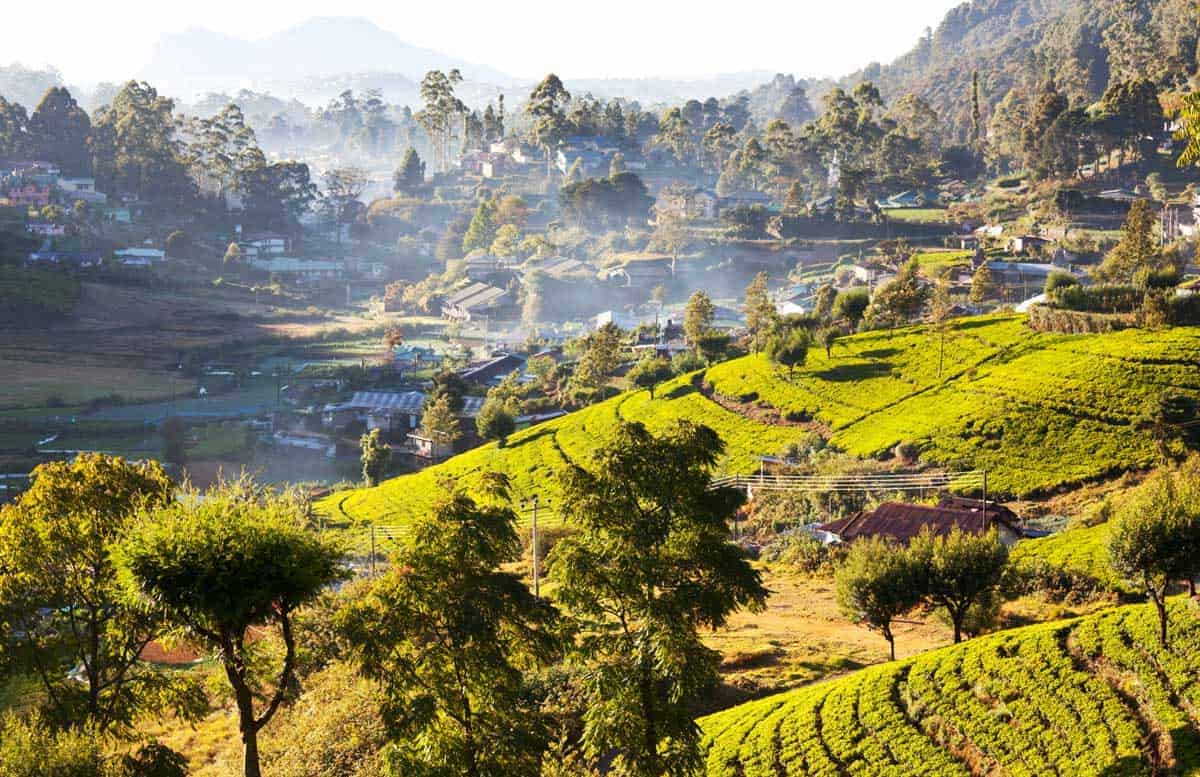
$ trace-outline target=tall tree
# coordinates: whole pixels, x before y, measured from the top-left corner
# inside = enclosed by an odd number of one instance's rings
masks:
[[[163,629],[157,609],[128,602],[123,596],[111,555],[139,509],[160,507],[172,501],[174,485],[158,463],[131,464],[119,458],[88,453],[70,462],[49,462],[34,469],[31,488],[0,512],[0,620],[6,627],[0,652],[5,668],[38,677],[53,721],[64,726],[92,725],[102,733],[127,733],[137,716],[163,699],[174,699],[189,716],[202,709],[173,679],[142,664],[139,654]],[[64,666],[79,667],[78,673],[64,672]]]
[[[721,627],[738,608],[761,609],[768,592],[740,549],[727,541],[729,524],[744,498],[736,489],[709,487],[710,471],[725,448],[712,429],[681,421],[657,438],[639,424],[619,424],[609,442],[596,451],[588,470],[572,465],[560,472],[562,513],[572,515],[582,531],[558,543],[551,575],[558,583],[558,600],[585,624],[578,646],[589,667],[583,741],[587,754],[594,759],[614,755],[614,765],[621,773],[646,777],[691,775],[701,765],[698,730],[690,707],[704,697],[717,681],[718,654],[700,640],[699,629]]]
[[[791,326],[777,332],[766,341],[764,353],[772,362],[788,367],[789,381],[792,380],[795,368],[805,363],[812,340],[810,335],[803,327]]]
[[[466,106],[455,94],[455,86],[462,82],[461,73],[455,68],[446,73],[439,70],[427,71],[420,85],[420,94],[424,107],[416,115],[417,121],[425,130],[432,144],[434,169],[440,173],[449,169],[451,161],[451,141],[458,118],[468,112]]]
[[[294,681],[297,650],[293,626],[296,609],[315,598],[326,587],[344,578],[341,550],[308,528],[304,503],[295,495],[274,496],[258,494],[252,483],[244,482],[216,486],[202,496],[196,493],[153,509],[117,551],[116,558],[131,592],[160,607],[179,633],[209,648],[216,654],[234,694],[244,754],[244,776],[261,777],[258,736],[279,709]],[[274,682],[263,676],[264,669],[249,640],[253,629],[263,631],[276,626],[283,643],[282,665]]]
[[[178,137],[173,100],[159,95],[153,87],[144,82],[130,81],[125,84],[108,105],[101,108],[94,114],[92,135],[93,169],[100,190],[118,193],[131,192],[142,198],[159,203],[185,203],[195,194],[195,187],[187,173],[182,145]]]
[[[526,105],[526,112],[533,121],[532,131],[536,143],[544,149],[546,160],[546,176],[550,177],[552,155],[566,133],[568,126],[564,108],[571,101],[571,96],[557,76],[551,73],[544,78],[533,90]]]
[[[340,253],[344,227],[353,223],[362,209],[361,195],[369,182],[365,171],[352,167],[329,169],[324,176],[324,190],[322,194],[322,204],[325,212],[335,228],[338,247]]]
[[[769,275],[764,271],[757,274],[746,288],[743,308],[747,329],[750,335],[753,350],[758,351],[779,322],[779,316],[774,303],[770,297],[768,285]]]
[[[495,239],[497,234],[496,205],[492,199],[485,199],[480,201],[474,213],[462,243],[462,249],[465,255],[475,250],[488,250]]]
[[[685,307],[683,323],[683,328],[686,340],[691,347],[696,348],[700,340],[711,328],[715,313],[715,308],[708,294],[702,290],[697,290],[690,297]]]
[[[1156,226],[1156,217],[1147,200],[1136,200],[1131,206],[1119,240],[1097,269],[1097,274],[1102,278],[1111,282],[1126,283],[1131,282],[1135,273],[1142,269],[1159,269],[1163,260],[1162,247],[1158,238]]]
[[[505,775],[536,777],[547,738],[541,715],[524,689],[523,672],[553,658],[558,648],[554,632],[557,614],[548,601],[535,597],[517,575],[499,568],[520,558],[520,546],[513,511],[494,498],[480,505],[462,492],[440,493],[430,513],[417,521],[391,570],[363,600],[354,603],[339,620],[366,675],[382,684],[385,696],[383,714],[395,743],[388,754],[392,774],[486,777]],[[501,490],[492,497],[506,497],[506,481],[492,477]]]
[[[391,455],[391,447],[381,440],[380,429],[376,428],[361,437],[360,441],[361,457],[360,455],[364,483],[368,487],[374,487],[380,483],[389,466]]]
[[[91,171],[92,166],[89,145],[92,127],[90,119],[65,87],[52,87],[46,93],[29,119],[29,132],[36,150],[37,157],[58,164],[66,176],[87,176]]]

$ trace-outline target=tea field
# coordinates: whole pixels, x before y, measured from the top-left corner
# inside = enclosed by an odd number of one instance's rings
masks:
[[[1180,600],[1171,603],[1171,643],[1168,650],[1158,646],[1156,614],[1149,604],[1124,607],[1081,619],[1011,630],[864,670],[838,679],[737,706],[700,720],[704,736],[707,777],[760,777],[786,775],[1123,775],[1200,773],[1200,758],[1195,711],[1200,703],[1200,614],[1194,604]]]
[[[771,423],[771,416],[814,421],[835,446],[860,457],[886,456],[901,441],[917,445],[924,461],[954,469],[986,468],[992,492],[1006,496],[1039,494],[1155,464],[1154,444],[1136,420],[1166,391],[1200,396],[1200,328],[1074,336],[1031,333],[1020,316],[992,316],[957,320],[948,330],[943,347],[939,337],[922,327],[854,335],[840,340],[829,355],[815,347],[792,380],[762,356],[749,356],[714,365],[698,376],[682,376],[659,388],[652,401],[646,391],[630,392],[512,436],[502,449],[491,443],[416,474],[395,478],[375,488],[336,493],[317,504],[318,511],[333,520],[403,524],[430,505],[440,479],[472,486],[483,472],[494,470],[509,474],[519,499],[537,494],[554,502],[555,470],[568,462],[584,463],[618,420],[640,421],[655,430],[683,417],[713,427],[727,444],[718,474],[750,473],[758,468],[758,456],[775,454],[812,434],[804,425]],[[726,400],[723,406],[698,390],[701,382]]]

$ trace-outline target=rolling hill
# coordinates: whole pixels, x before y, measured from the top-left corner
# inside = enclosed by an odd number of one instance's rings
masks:
[[[504,449],[490,443],[418,473],[395,478],[376,487],[335,493],[315,505],[318,512],[335,521],[403,525],[429,506],[440,479],[472,485],[487,470],[508,473],[518,498],[554,496],[554,471],[568,462],[582,463],[617,421],[641,421],[654,430],[682,418],[710,425],[728,446],[717,474],[753,473],[761,455],[772,455],[818,432],[849,453],[864,457],[885,455],[900,442],[917,443],[925,461],[957,469],[986,468],[992,492],[1005,495],[1037,494],[1153,464],[1154,442],[1137,424],[1138,417],[1165,391],[1200,396],[1200,328],[1074,336],[1032,333],[1017,315],[958,319],[948,334],[940,376],[937,341],[922,327],[855,335],[839,341],[829,357],[815,348],[792,381],[760,355],[735,359],[660,386],[652,400],[646,391],[630,392],[512,436]]]
[[[1171,647],[1163,650],[1156,641],[1157,616],[1149,605],[1128,606],[1085,618],[1006,631],[725,710],[699,721],[705,736],[706,777],[774,777],[778,775],[1083,775],[1200,774],[1200,738],[1197,727],[1200,704],[1200,614],[1192,602],[1172,602]]]

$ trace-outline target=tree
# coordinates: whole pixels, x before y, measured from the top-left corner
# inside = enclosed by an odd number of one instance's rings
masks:
[[[1171,582],[1183,579],[1193,580],[1200,571],[1200,557],[1196,552],[1200,545],[1200,491],[1195,465],[1181,472],[1163,471],[1155,474],[1139,487],[1121,507],[1113,520],[1109,536],[1108,551],[1114,569],[1126,578],[1139,582],[1153,602],[1159,618],[1159,641],[1164,648],[1168,646],[1168,615],[1166,597]]]
[[[489,248],[490,253],[498,257],[511,258],[516,256],[519,250],[521,238],[519,229],[514,224],[504,224],[497,229],[494,239]]]
[[[588,337],[585,342],[585,349],[572,377],[572,383],[581,388],[593,390],[601,388],[616,369],[620,362],[621,340],[621,330],[616,324],[610,321]]]
[[[845,321],[852,330],[856,329],[870,303],[869,291],[864,287],[856,287],[838,293],[835,299],[832,311],[833,317],[837,320]]]
[[[165,252],[167,256],[174,258],[184,258],[191,252],[192,244],[191,237],[181,230],[174,230],[167,237],[164,243]]]
[[[344,225],[352,224],[362,207],[360,198],[369,181],[365,171],[353,167],[333,168],[324,174],[325,189],[323,195],[324,210],[334,224],[336,239],[340,252]]]
[[[710,365],[722,359],[728,351],[731,339],[728,333],[710,329],[700,337],[696,344],[696,352]]]
[[[114,97],[110,105],[101,108],[95,112],[91,137],[94,173],[99,190],[111,192],[133,192],[143,199],[162,204],[181,204],[189,202],[195,195],[195,187],[188,174],[178,132],[174,101],[159,95],[155,89],[145,82],[128,81]]]
[[[683,322],[683,330],[687,341],[690,346],[697,348],[700,340],[711,328],[715,313],[715,308],[708,294],[702,290],[697,290],[690,297],[685,307]]]
[[[243,254],[238,242],[231,242],[228,246],[223,256],[223,263],[227,265],[232,264],[236,264],[241,261]]]
[[[496,206],[492,199],[483,199],[477,206],[462,242],[462,249],[465,255],[475,250],[489,250],[497,235]]]
[[[968,299],[974,304],[980,304],[992,297],[995,292],[996,286],[987,263],[983,261],[973,275]]]
[[[930,324],[930,332],[938,339],[938,377],[942,377],[944,362],[944,354],[946,337],[950,329],[950,318],[953,305],[949,292],[949,283],[944,279],[939,279],[934,285],[934,290],[931,297],[929,318]]]
[[[849,553],[836,573],[836,597],[839,608],[845,616],[871,630],[879,631],[889,644],[889,655],[892,661],[896,658],[892,624],[896,619],[915,608],[922,600],[921,575],[905,549],[881,537],[857,539],[850,547]]]
[[[834,306],[837,299],[838,293],[835,287],[829,283],[825,283],[820,286],[816,292],[813,310],[813,315],[822,320],[826,320],[833,317]]]
[[[383,715],[395,742],[389,754],[391,773],[432,777],[443,775],[537,777],[547,737],[539,712],[524,689],[523,670],[551,660],[559,648],[554,634],[557,614],[548,601],[535,597],[516,574],[499,569],[521,556],[513,510],[496,502],[478,504],[462,492],[443,492],[429,514],[415,522],[412,535],[391,569],[364,600],[354,603],[339,619],[340,628],[349,638],[364,675],[382,684],[385,697]],[[493,476],[492,481],[503,487],[507,483]]]
[[[953,626],[955,644],[961,641],[964,623],[972,607],[981,604],[992,594],[999,583],[1007,562],[1008,552],[995,530],[982,534],[968,534],[955,527],[948,535],[936,535],[925,529],[910,543],[909,552],[919,572],[921,589],[925,598],[932,606],[944,608]]]
[[[138,660],[142,649],[161,632],[162,623],[157,610],[124,600],[111,554],[139,510],[169,504],[176,487],[158,463],[131,464],[120,458],[86,452],[71,462],[47,462],[35,468],[29,490],[0,510],[0,620],[7,626],[0,656],[8,670],[31,674],[39,680],[52,721],[62,726],[93,726],[98,733],[127,733],[138,714],[167,700],[190,717],[203,711],[194,689],[152,669]],[[78,667],[78,673],[63,670]]]
[[[609,173],[610,180],[621,174],[626,172],[625,156],[622,152],[618,151],[613,156],[610,162]]]
[[[648,357],[640,360],[629,372],[627,376],[632,387],[648,390],[651,399],[654,398],[655,388],[661,383],[669,379],[673,374],[670,362],[662,357]]]
[[[769,338],[763,353],[774,363],[788,367],[789,382],[791,381],[795,367],[801,366],[805,363],[811,342],[810,336],[806,330],[800,327],[789,327]]]
[[[364,482],[367,487],[377,486],[382,480],[389,466],[391,455],[391,447],[382,441],[380,429],[376,428],[363,435],[360,440],[362,473]]]
[[[744,311],[747,329],[750,334],[753,350],[759,350],[771,332],[778,325],[779,315],[773,302],[770,298],[768,286],[769,276],[765,271],[757,274],[745,290]]]
[[[551,158],[561,139],[566,133],[568,125],[565,113],[565,106],[571,101],[571,96],[557,76],[549,73],[532,91],[525,110],[533,122],[533,135],[536,141],[545,151],[547,179],[551,174]]]
[[[414,148],[409,147],[406,151],[399,167],[395,172],[393,182],[393,191],[411,194],[425,184],[425,164],[420,158]]]
[[[178,633],[216,652],[235,697],[244,754],[245,777],[260,777],[258,735],[279,709],[294,681],[296,646],[292,625],[296,609],[313,599],[326,587],[346,577],[341,564],[342,550],[307,527],[305,507],[297,495],[260,495],[248,480],[215,486],[202,496],[194,493],[146,512],[146,517],[117,550],[116,559],[130,593],[161,608]],[[285,649],[281,668],[273,685],[265,676],[262,662],[247,639],[250,628],[265,629],[277,625]]]
[[[504,447],[506,438],[514,432],[516,428],[514,415],[503,399],[489,395],[476,416],[476,426],[480,437],[486,440],[496,440],[499,447]]]
[[[237,189],[243,201],[245,219],[264,228],[293,229],[300,218],[318,198],[319,191],[317,185],[312,181],[308,164],[295,161],[268,163],[259,153],[260,158],[238,170]]]
[[[909,321],[919,315],[923,309],[929,296],[929,289],[922,282],[919,276],[919,268],[915,257],[905,263],[900,269],[896,277],[879,288],[873,297],[864,315],[864,320],[873,326],[896,326]]]
[[[710,488],[710,471],[725,449],[715,431],[681,420],[657,438],[639,424],[619,424],[610,441],[598,450],[587,470],[570,464],[560,472],[562,514],[572,515],[582,532],[559,542],[550,576],[558,582],[558,600],[584,623],[577,647],[590,664],[583,738],[584,750],[592,759],[613,755],[617,772],[644,777],[691,775],[701,764],[692,706],[706,696],[717,680],[718,654],[700,641],[699,628],[720,628],[732,612],[743,607],[762,609],[767,593],[741,549],[727,541],[729,524],[745,497],[731,488]]]
[[[1163,262],[1162,251],[1155,224],[1155,216],[1146,200],[1137,200],[1131,206],[1119,241],[1104,259],[1097,271],[1100,277],[1111,282],[1129,283],[1137,271],[1144,268],[1159,269]]]
[[[159,432],[163,440],[163,459],[166,463],[178,467],[183,465],[186,460],[186,438],[187,426],[185,421],[179,416],[169,416],[160,423]]]
[[[825,326],[816,330],[814,337],[816,343],[822,347],[826,353],[827,359],[831,359],[831,352],[833,347],[842,335],[841,330],[834,326]]]
[[[457,411],[453,408],[451,397],[445,394],[438,395],[434,394],[426,404],[422,418],[421,435],[436,445],[452,450],[454,445],[461,436],[461,427]]]
[[[89,142],[92,130],[92,124],[87,114],[64,87],[52,87],[44,95],[29,119],[28,130],[36,150],[37,158],[56,163],[66,176],[86,176],[91,172],[92,166]]]

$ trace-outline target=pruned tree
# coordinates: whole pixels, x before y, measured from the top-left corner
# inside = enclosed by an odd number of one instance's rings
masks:
[[[374,487],[381,482],[389,467],[391,456],[391,447],[381,439],[381,430],[377,428],[363,435],[360,440],[361,455],[360,457],[364,482],[367,487]]]
[[[627,376],[631,386],[648,391],[651,399],[653,399],[655,390],[658,385],[672,377],[673,373],[670,362],[662,357],[648,357],[640,360],[629,372]]]
[[[999,584],[1008,558],[1008,551],[995,530],[982,534],[968,534],[955,527],[948,535],[937,535],[925,529],[910,543],[909,552],[919,572],[923,596],[931,606],[944,608],[952,624],[955,644],[961,641],[964,623],[971,609],[985,602]]]
[[[115,551],[116,562],[130,593],[160,609],[177,634],[213,650],[233,691],[244,755],[243,772],[246,777],[261,777],[258,736],[281,706],[293,684],[297,653],[293,623],[295,611],[330,585],[347,576],[342,566],[342,551],[326,537],[309,530],[304,504],[297,496],[260,494],[248,480],[214,486],[202,496],[196,492],[146,511],[146,517]],[[283,662],[273,681],[267,678],[250,642],[252,629],[265,630],[275,626],[283,643]]]
[[[878,536],[855,540],[844,561],[837,571],[835,580],[837,604],[842,613],[853,621],[879,633],[888,641],[890,659],[895,660],[895,642],[892,625],[897,619],[914,609],[922,600],[922,574],[905,548]]]
[[[811,342],[811,337],[806,330],[801,327],[789,327],[778,332],[767,341],[764,353],[772,362],[787,367],[789,382],[793,379],[794,369],[799,366],[803,366],[806,361]]]

